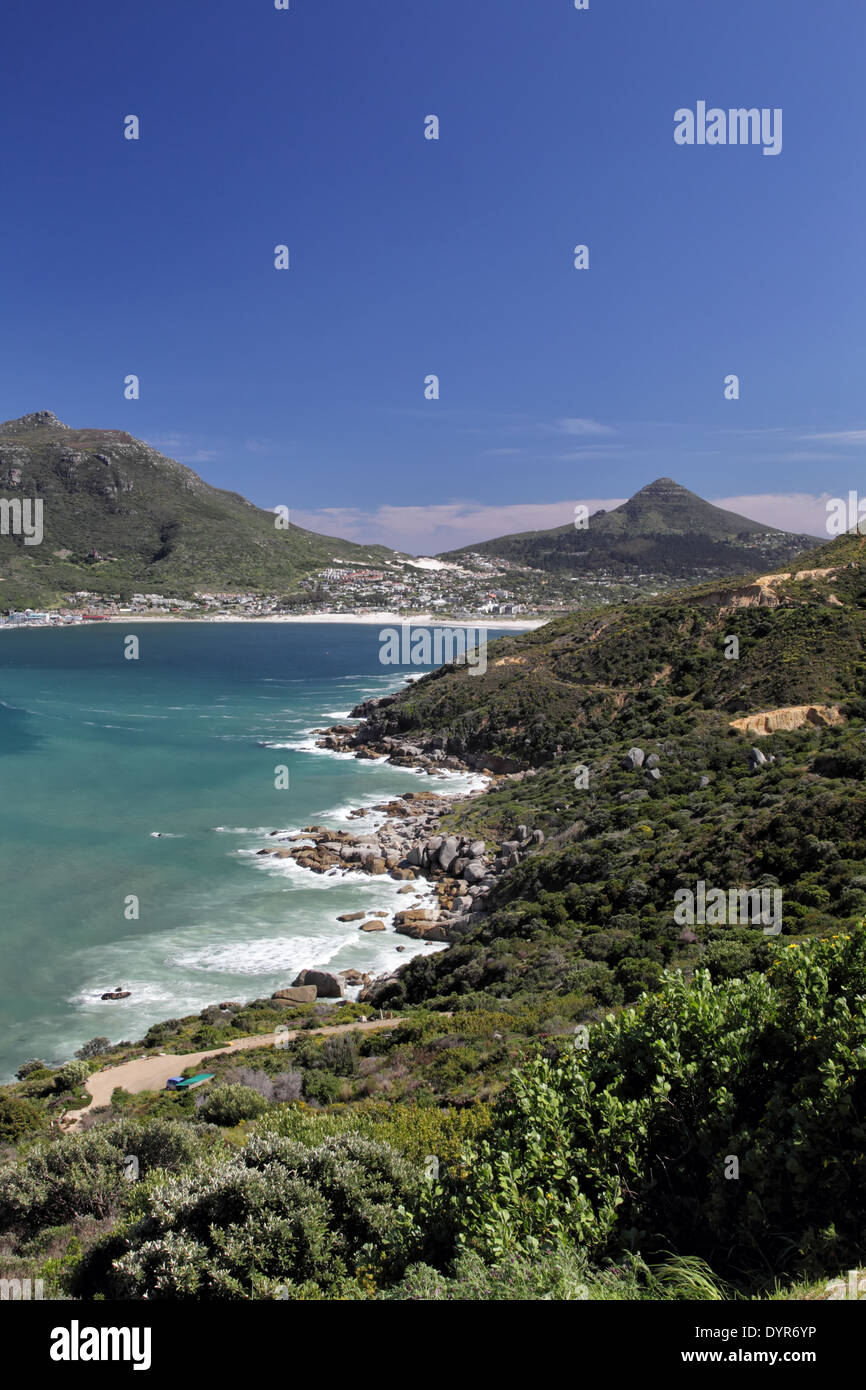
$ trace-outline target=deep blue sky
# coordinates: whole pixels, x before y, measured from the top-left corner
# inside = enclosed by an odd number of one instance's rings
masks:
[[[858,0],[591,0],[587,13],[562,0],[297,0],[283,13],[269,0],[5,1],[0,22],[3,196],[0,242],[3,338],[0,419],[47,407],[71,424],[126,428],[262,505],[288,504],[296,521],[424,550],[569,518],[569,500],[624,498],[660,473],[782,525],[822,529],[823,507],[808,500],[857,487],[866,433],[863,270],[866,7]],[[697,104],[783,108],[783,153],[773,158],[752,147],[680,148],[673,142],[674,110]],[[590,245],[590,271],[572,269],[572,246]],[[141,401],[124,401],[123,378],[141,376]],[[141,140],[123,140],[123,116],[140,116]],[[741,400],[724,401],[723,378],[740,374]],[[441,376],[441,400],[423,400],[426,374]],[[288,243],[291,270],[273,269],[273,247]],[[441,119],[439,143],[422,138],[427,113]]]

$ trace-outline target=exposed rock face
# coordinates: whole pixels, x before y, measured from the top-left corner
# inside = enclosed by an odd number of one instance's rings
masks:
[[[777,731],[797,730],[807,724],[822,726],[838,725],[845,720],[837,706],[819,705],[799,705],[762,712],[731,721],[729,726],[744,733],[760,736],[765,736]]]
[[[340,998],[343,994],[343,985],[337,976],[326,972],[309,969],[305,969],[299,973],[292,985],[293,989],[304,986],[315,986],[318,998]]]
[[[315,1002],[317,995],[317,987],[311,984],[277,990],[271,997],[275,1000],[286,1003],[310,1003]]]
[[[401,736],[398,722],[388,709],[396,700],[396,695],[388,695],[363,702],[352,710],[352,717],[364,721],[359,725],[337,725],[317,731],[319,746],[334,750],[351,752],[361,759],[382,759],[396,766],[415,767],[432,775],[444,769],[481,771],[486,775],[514,774],[525,770],[524,765],[515,759],[485,751],[477,752],[470,750],[461,738],[420,735],[411,740]]]

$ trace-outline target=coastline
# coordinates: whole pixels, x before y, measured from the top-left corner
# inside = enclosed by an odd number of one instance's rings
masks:
[[[453,773],[475,777],[478,785],[457,794],[427,791],[402,793],[374,806],[350,809],[347,819],[370,820],[371,815],[383,815],[374,828],[354,833],[313,824],[293,832],[270,832],[268,843],[254,853],[262,859],[272,856],[293,860],[298,867],[323,876],[340,878],[357,874],[401,881],[400,894],[419,895],[394,915],[390,931],[417,941],[442,943],[445,949],[461,940],[486,918],[487,900],[502,874],[545,843],[542,831],[522,825],[515,828],[512,838],[494,846],[468,836],[440,831],[442,818],[501,783],[533,776],[533,771],[496,755],[474,756],[448,748],[445,741],[422,733],[414,738],[392,735],[380,724],[379,713],[394,701],[394,694],[368,700],[353,709],[353,724],[341,723],[309,731],[318,749],[366,760],[373,759],[429,775]],[[376,975],[342,972],[328,980],[377,1009],[392,1002],[402,992],[398,974],[414,957],[410,955],[396,967]],[[369,919],[360,926],[360,931],[386,931],[382,915],[368,909],[337,920]],[[304,983],[306,972],[302,970],[295,983]]]
[[[344,981],[343,998],[356,999],[360,989],[376,980],[378,987],[411,959],[446,949],[459,936],[458,918],[475,908],[465,901],[458,908],[455,898],[484,897],[484,893],[469,894],[470,883],[464,887],[455,876],[445,875],[442,865],[418,858],[402,863],[416,849],[419,854],[439,832],[440,822],[460,803],[471,802],[495,784],[502,770],[494,758],[492,768],[480,760],[451,755],[421,735],[418,741],[384,738],[367,725],[365,715],[399,696],[405,686],[399,671],[385,677],[385,694],[370,702],[364,688],[353,697],[364,705],[354,705],[352,715],[343,714],[351,702],[338,697],[317,691],[315,703],[306,716],[303,740],[313,757],[304,760],[310,765],[319,760],[315,754],[334,754],[357,766],[354,759],[388,762],[396,769],[419,773],[419,777],[397,777],[397,789],[380,793],[375,803],[356,786],[338,795],[340,815],[323,807],[328,803],[305,803],[306,817],[326,820],[313,840],[341,847],[339,868],[330,855],[324,870],[326,878],[301,875],[310,886],[328,888],[327,878],[340,887],[332,900],[327,892],[321,897],[322,913],[317,906],[316,920],[329,916],[326,900],[334,901],[330,911],[332,929],[340,940],[347,933],[336,926],[344,914],[368,907],[349,931],[348,953],[334,958],[326,939],[330,934],[323,920],[324,944],[302,937],[302,948],[291,959],[288,969],[265,983],[265,990],[244,988],[231,996],[248,1002],[292,985],[297,970],[308,969],[343,974],[342,966],[358,967],[353,981]],[[245,840],[244,855],[256,855],[266,847],[285,861],[291,849],[310,850],[310,837],[302,832],[307,822],[293,816],[289,819],[241,820],[238,824],[269,827]],[[101,1006],[117,1013],[117,1027],[94,1026],[93,1033],[108,1032],[110,1037],[138,1037],[125,1026],[123,1003]],[[371,869],[343,849],[366,842],[368,855],[393,861]],[[132,982],[135,994],[130,1007],[147,1004],[146,975]],[[182,1011],[156,1003],[156,1023]],[[283,871],[294,880],[296,870],[313,866],[297,860],[295,864],[284,863]],[[208,990],[198,997],[203,1005],[224,997]],[[359,621],[381,621],[381,615],[358,615]],[[67,1047],[61,1045],[55,1055],[61,1060],[68,1057]],[[180,827],[152,822],[167,832]],[[342,615],[328,615],[334,629]],[[381,902],[381,911],[373,912],[367,905]],[[486,856],[474,869],[490,867]],[[293,733],[289,746],[298,747],[298,737]],[[271,862],[263,856],[259,861],[263,869]],[[256,933],[249,940],[255,953]],[[381,854],[374,851],[375,841],[381,846]],[[377,678],[373,688],[383,689]],[[175,616],[174,623],[189,621]],[[273,865],[280,877],[278,859]],[[372,924],[382,919],[381,929]],[[394,864],[394,850],[400,851]]]
[[[506,631],[530,631],[545,625],[552,618],[517,619],[484,615],[469,619],[447,619],[427,613],[409,615],[382,611],[373,613],[347,614],[328,612],[296,615],[288,614],[256,616],[226,615],[197,615],[189,618],[178,614],[144,614],[122,613],[84,622],[36,624],[0,624],[0,631],[60,630],[111,623],[129,625],[139,623],[177,623],[189,626],[197,623],[242,624],[252,623],[263,624],[297,623],[302,624],[363,625],[398,627],[407,623],[413,626],[492,629]]]

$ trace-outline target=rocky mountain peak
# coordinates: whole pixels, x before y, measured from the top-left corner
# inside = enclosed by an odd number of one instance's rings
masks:
[[[44,410],[27,414],[21,417],[3,422],[0,426],[0,434],[15,435],[45,428],[57,430],[70,430],[69,426],[60,421],[52,411]]]

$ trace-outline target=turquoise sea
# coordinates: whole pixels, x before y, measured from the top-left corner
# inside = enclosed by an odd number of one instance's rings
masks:
[[[30,1056],[60,1062],[93,1035],[137,1041],[151,1023],[228,999],[250,999],[287,985],[304,966],[381,971],[433,948],[392,933],[361,934],[356,923],[336,923],[337,914],[366,907],[393,911],[406,904],[393,880],[354,874],[343,880],[314,875],[290,863],[254,858],[270,830],[297,829],[314,821],[344,829],[376,823],[347,819],[347,811],[411,789],[450,791],[479,784],[468,776],[434,777],[315,749],[308,730],[343,719],[357,701],[400,688],[419,668],[384,667],[379,660],[379,628],[369,624],[129,623],[64,630],[17,630],[0,632],[0,1080]],[[132,631],[141,639],[139,660],[124,659],[124,637]],[[99,995],[119,985],[133,993],[127,1001],[102,1002]],[[126,920],[125,903],[132,894],[139,899],[139,920]],[[289,768],[289,789],[275,789],[276,766]]]

